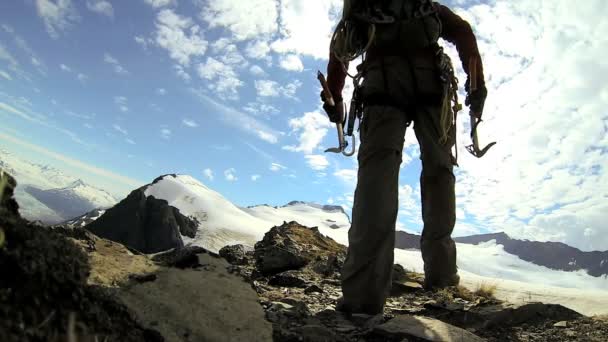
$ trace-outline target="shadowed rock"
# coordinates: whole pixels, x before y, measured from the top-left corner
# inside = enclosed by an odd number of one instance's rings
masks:
[[[167,201],[144,195],[146,186],[134,191],[126,198],[112,208],[107,210],[101,217],[84,227],[97,235],[107,239],[119,242],[129,247],[145,253],[155,253],[184,246],[181,235],[194,238],[199,223],[181,214],[177,208],[168,205]]]

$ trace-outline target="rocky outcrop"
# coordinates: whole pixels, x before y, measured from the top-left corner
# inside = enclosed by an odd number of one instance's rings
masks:
[[[198,222],[181,214],[177,208],[168,205],[167,201],[145,195],[145,187],[133,191],[117,205],[109,209],[98,219],[85,226],[88,230],[101,237],[124,244],[129,247],[144,253],[154,253],[184,246],[181,236],[194,237],[198,226]]]
[[[272,228],[256,246],[254,253],[243,253],[239,246],[225,247],[223,254],[226,258],[237,261],[229,268],[232,273],[239,274],[249,281],[257,292],[266,314],[266,319],[272,323],[274,341],[442,341],[503,341],[507,335],[509,340],[527,341],[572,340],[583,337],[591,341],[602,341],[602,333],[608,330],[608,324],[597,320],[590,320],[562,306],[538,303],[515,305],[477,295],[463,288],[452,287],[439,291],[425,291],[422,286],[424,275],[409,272],[399,265],[393,267],[393,286],[382,315],[371,317],[363,315],[348,315],[335,311],[335,305],[341,295],[340,282],[340,270],[344,261],[344,247],[321,235],[314,229],[291,222]],[[535,330],[534,334],[527,334],[528,330]],[[589,326],[594,326],[597,332],[591,330]]]
[[[346,247],[323,235],[319,231],[316,227],[310,228],[300,225],[296,222],[289,222],[282,225],[273,227],[268,233],[266,233],[263,239],[255,244],[254,252],[254,256],[258,270],[264,275],[274,274],[290,270],[297,270],[307,265],[313,261],[318,261],[331,257],[344,256],[346,251]]]

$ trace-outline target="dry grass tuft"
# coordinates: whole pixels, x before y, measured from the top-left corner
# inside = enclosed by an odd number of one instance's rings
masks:
[[[494,299],[497,286],[498,285],[494,284],[482,282],[473,293],[474,295],[488,299]]]
[[[475,299],[475,295],[468,289],[461,285],[460,285],[458,286],[457,286],[454,292],[455,297],[463,299],[467,301],[474,301]]]

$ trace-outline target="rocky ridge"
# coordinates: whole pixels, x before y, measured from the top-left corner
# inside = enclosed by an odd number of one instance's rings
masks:
[[[423,290],[422,275],[408,272],[398,265],[394,267],[392,291],[382,316],[373,318],[367,317],[348,316],[334,310],[336,301],[341,295],[339,275],[345,256],[345,247],[322,235],[313,228],[304,227],[293,221],[271,229],[262,241],[258,242],[252,252],[240,246],[226,246],[219,254],[232,262],[231,270],[249,280],[259,296],[268,320],[273,324],[274,341],[524,341],[580,340],[602,341],[604,333],[608,332],[608,325],[600,320],[585,317],[576,312],[559,305],[549,305],[541,303],[509,304],[473,293],[463,288],[455,287],[436,292]]]

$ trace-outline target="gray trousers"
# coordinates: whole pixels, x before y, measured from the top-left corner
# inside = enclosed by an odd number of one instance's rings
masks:
[[[361,144],[358,156],[358,181],[355,193],[351,227],[348,234],[349,242],[347,258],[342,271],[342,288],[345,305],[353,311],[374,314],[381,312],[390,289],[394,258],[395,228],[398,211],[398,182],[407,118],[406,113],[396,108],[387,106],[370,106],[365,109],[365,114],[360,133]],[[455,244],[451,237],[455,222],[455,182],[451,149],[453,141],[443,144],[439,143],[440,106],[421,106],[412,113],[407,113],[413,120],[414,130],[421,149],[422,171],[420,179],[422,214],[424,225],[421,243],[426,285],[437,286],[447,283],[457,274]]]

